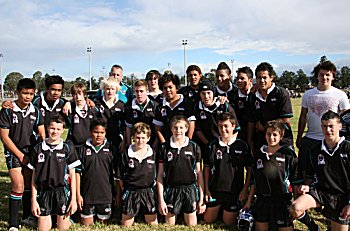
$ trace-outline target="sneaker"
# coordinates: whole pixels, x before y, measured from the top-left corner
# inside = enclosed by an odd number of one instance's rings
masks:
[[[23,220],[22,219],[20,223],[25,226],[35,228],[38,226],[38,221],[36,217],[30,216],[29,217]]]
[[[16,227],[11,227],[7,230],[10,231],[17,231],[20,230]]]

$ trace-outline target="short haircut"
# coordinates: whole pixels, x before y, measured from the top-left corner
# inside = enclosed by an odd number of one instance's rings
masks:
[[[327,111],[327,112],[322,115],[321,120],[321,121],[325,121],[333,119],[337,119],[335,120],[340,121],[340,117],[339,114],[336,113],[330,110]]]
[[[231,124],[236,126],[237,122],[236,119],[233,114],[232,114],[228,112],[222,112],[224,113],[220,113],[217,117],[216,120],[218,121],[216,122],[223,121],[229,120]]]
[[[220,62],[218,65],[217,69],[216,70],[216,71],[225,70],[226,70],[229,75],[231,74],[231,70],[229,66],[228,66],[226,62]]]
[[[146,80],[149,80],[154,77],[157,77],[158,81],[161,77],[161,75],[159,71],[157,70],[151,70],[147,72],[146,76]]]
[[[78,82],[79,83],[75,83],[72,85],[70,90],[72,95],[77,94],[82,92],[85,97],[87,93],[87,89],[85,85],[85,84]]]
[[[178,76],[169,71],[168,71],[164,72],[164,73],[162,77],[159,81],[159,86],[162,91],[163,89],[164,84],[171,82],[176,86],[176,89],[179,89],[180,87],[180,80]]]
[[[186,124],[187,129],[189,126],[189,122],[186,117],[185,117],[181,115],[176,115],[171,119],[170,124],[170,128],[171,128],[176,124],[181,121],[184,121]]]
[[[202,72],[199,66],[195,65],[191,65],[187,67],[186,74],[189,75],[191,71],[197,71],[201,76],[202,74]]]
[[[240,68],[238,68],[236,72],[238,76],[239,73],[242,73],[247,75],[249,79],[252,79],[254,75],[252,69],[250,67],[246,66]]]
[[[285,127],[285,123],[281,120],[271,120],[273,121],[269,121],[266,123],[265,132],[266,134],[267,129],[270,128],[275,131],[279,132],[282,138],[284,135]]]
[[[45,81],[44,79],[46,89],[49,89],[51,85],[56,84],[61,84],[62,86],[62,90],[64,86],[64,81],[62,77],[57,75],[51,75],[53,76],[49,76],[45,78]]]
[[[316,78],[317,78],[318,74],[321,69],[324,70],[332,72],[334,79],[336,76],[337,72],[336,67],[331,61],[327,60],[327,61],[320,62],[317,66],[314,67],[313,72]]]
[[[105,79],[101,81],[101,87],[99,88],[104,89],[106,87],[116,87],[116,89],[117,93],[120,89],[120,87],[119,83],[116,78],[112,77],[107,78],[109,79]]]
[[[100,126],[104,127],[106,131],[107,129],[107,124],[103,119],[100,118],[94,119],[91,123],[89,128],[91,133],[95,127]]]
[[[134,91],[136,87],[140,87],[144,86],[146,89],[147,91],[148,89],[148,84],[146,80],[137,80],[134,85]]]
[[[50,119],[49,124],[53,123],[51,122],[59,123],[63,124],[63,128],[65,125],[65,120],[63,116],[64,115],[57,115],[55,116],[54,116]]]
[[[32,79],[28,78],[23,78],[18,81],[17,86],[16,88],[18,92],[22,90],[23,89],[34,89],[34,90],[36,89],[36,85],[34,81]]]
[[[123,70],[122,66],[117,64],[116,64],[112,66],[110,72],[112,72],[115,67],[115,69],[119,69]]]
[[[151,129],[149,125],[145,123],[141,122],[139,122],[135,124],[132,128],[131,132],[132,136],[135,136],[136,133],[141,134],[143,133],[147,135],[148,139],[151,135]]]
[[[275,76],[275,72],[271,64],[267,62],[263,62],[261,63],[256,67],[255,72],[255,76],[257,77],[258,72],[263,71],[267,71],[270,77],[274,77]]]

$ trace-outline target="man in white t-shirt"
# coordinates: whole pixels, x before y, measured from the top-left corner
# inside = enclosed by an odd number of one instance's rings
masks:
[[[319,63],[314,69],[314,73],[317,78],[318,86],[310,90],[306,91],[302,98],[302,107],[299,119],[296,145],[299,149],[299,153],[298,160],[299,158],[298,170],[302,175],[304,179],[307,174],[308,176],[308,170],[304,167],[307,160],[309,160],[309,151],[316,145],[322,142],[324,138],[321,127],[321,118],[323,114],[329,110],[331,110],[339,114],[350,108],[349,101],[345,92],[332,86],[332,82],[335,78],[336,74],[336,67],[331,61],[325,61]],[[302,137],[307,123],[308,126],[307,131],[304,137]]]

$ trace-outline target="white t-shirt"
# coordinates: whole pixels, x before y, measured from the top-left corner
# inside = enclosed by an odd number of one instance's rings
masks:
[[[323,114],[329,110],[331,110],[337,113],[343,110],[350,108],[349,101],[346,94],[342,91],[332,86],[329,90],[321,91],[316,88],[306,91],[302,98],[302,107],[308,109],[307,116],[307,125],[308,129],[306,133],[306,137],[318,140],[323,140],[324,136],[322,132],[321,125],[321,118]]]

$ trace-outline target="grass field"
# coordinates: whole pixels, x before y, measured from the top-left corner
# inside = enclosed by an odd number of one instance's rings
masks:
[[[107,225],[101,224],[96,224],[90,228],[84,227],[78,224],[72,226],[71,230],[121,230],[119,229],[128,230],[145,230],[143,231],[152,230],[236,230],[235,227],[228,229],[219,222],[217,224],[211,225],[199,225],[194,228],[189,228],[183,225],[178,225],[171,227],[161,224],[156,227],[152,227],[144,224],[138,223],[131,228],[126,229],[114,224]],[[3,152],[3,148],[1,143],[0,148],[0,230],[7,230],[8,210],[8,197],[10,190],[10,182]],[[298,119],[300,113],[301,103],[301,98],[296,99],[292,99],[292,102],[294,117],[292,120],[292,127],[294,135],[294,138],[296,138]],[[321,227],[321,230],[327,230],[326,221],[323,216],[315,212],[311,212],[312,216]],[[295,230],[308,230],[298,222],[295,222]],[[22,230],[31,230],[29,229],[23,228]]]

